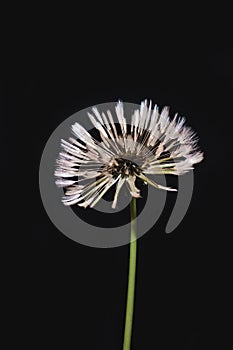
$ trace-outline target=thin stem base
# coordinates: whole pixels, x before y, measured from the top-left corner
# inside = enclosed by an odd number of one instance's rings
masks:
[[[131,219],[131,228],[130,247],[129,262],[128,285],[127,300],[126,309],[125,326],[124,337],[123,350],[130,350],[131,345],[132,329],[133,320],[134,304],[135,285],[136,269],[137,244],[136,225],[136,198],[132,198],[130,205]]]

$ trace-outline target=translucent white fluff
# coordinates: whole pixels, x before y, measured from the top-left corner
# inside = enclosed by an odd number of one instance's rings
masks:
[[[119,191],[126,184],[132,197],[140,198],[140,191],[135,184],[136,177],[158,189],[176,191],[171,188],[162,186],[149,179],[145,174],[166,174],[181,175],[192,169],[194,164],[200,162],[203,158],[203,154],[197,149],[197,138],[191,128],[184,126],[185,120],[176,114],[174,118],[170,120],[168,107],[164,107],[160,114],[157,105],[152,110],[152,104],[144,100],[139,108],[132,113],[130,125],[128,127],[124,113],[124,107],[122,101],[116,104],[115,110],[120,130],[118,131],[110,111],[100,114],[95,106],[88,115],[93,125],[99,131],[101,142],[94,139],[78,122],[71,126],[75,138],[69,138],[69,142],[61,139],[61,146],[63,150],[59,155],[55,172],[57,186],[65,188],[65,195],[62,200],[65,205],[71,205],[76,204],[83,207],[93,207],[112,186],[116,183],[116,189],[112,207],[116,208]]]

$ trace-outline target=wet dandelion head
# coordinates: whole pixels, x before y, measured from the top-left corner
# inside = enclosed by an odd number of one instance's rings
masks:
[[[117,185],[112,206],[116,207],[119,193],[123,185],[127,186],[131,195],[136,198],[140,198],[140,190],[134,185],[137,178],[159,189],[175,191],[177,190],[160,185],[148,178],[148,174],[162,174],[181,175],[193,169],[193,164],[200,162],[203,158],[203,154],[198,150],[196,137],[191,128],[184,126],[185,119],[180,117],[176,114],[174,118],[170,120],[168,107],[163,108],[160,114],[157,105],[152,110],[152,104],[144,101],[139,108],[132,113],[130,125],[127,125],[122,102],[118,102],[115,109],[118,125],[114,123],[113,116],[109,110],[100,114],[96,107],[92,108],[93,113],[88,115],[95,129],[99,132],[101,140],[99,141],[91,136],[80,124],[76,123],[71,127],[75,138],[70,137],[69,141],[61,140],[62,151],[57,160],[57,167],[55,173],[57,186],[65,188],[65,196],[61,199],[65,205],[77,204],[83,207],[93,207],[113,185]]]

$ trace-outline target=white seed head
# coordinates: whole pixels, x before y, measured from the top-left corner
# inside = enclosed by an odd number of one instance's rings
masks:
[[[131,124],[128,129],[122,102],[117,102],[115,110],[120,130],[118,131],[110,111],[100,114],[96,107],[92,108],[93,114],[88,113],[90,120],[99,133],[101,141],[94,139],[78,122],[71,126],[75,138],[69,138],[69,142],[61,139],[61,146],[63,150],[59,155],[55,172],[57,186],[65,188],[65,195],[62,200],[65,205],[71,205],[76,204],[83,207],[93,207],[112,186],[116,184],[116,189],[112,207],[116,208],[119,192],[125,183],[131,195],[136,198],[140,198],[140,191],[135,184],[136,178],[159,189],[174,191],[174,189],[162,186],[149,179],[145,174],[164,174],[181,175],[193,169],[193,165],[202,161],[203,153],[198,150],[196,136],[191,128],[184,126],[185,120],[176,114],[174,118],[170,120],[168,107],[164,107],[160,114],[157,105],[152,110],[152,103],[145,100],[138,109],[133,112],[131,118]]]

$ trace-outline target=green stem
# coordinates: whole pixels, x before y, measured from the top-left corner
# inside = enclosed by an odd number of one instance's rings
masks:
[[[131,230],[130,245],[129,266],[128,281],[128,285],[127,302],[126,309],[125,326],[124,337],[123,350],[130,350],[131,343],[132,325],[133,321],[134,301],[135,284],[136,268],[137,243],[136,226],[136,198],[132,198],[130,205],[131,221]]]

